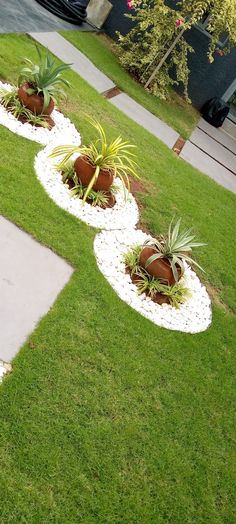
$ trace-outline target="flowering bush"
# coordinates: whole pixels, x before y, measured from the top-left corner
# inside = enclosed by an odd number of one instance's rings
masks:
[[[127,0],[127,6],[129,10],[134,9],[133,0]]]
[[[188,63],[188,53],[195,51],[182,36],[185,30],[190,28],[202,19],[209,12],[207,28],[211,34],[207,55],[209,64],[214,61],[215,56],[224,56],[236,42],[236,0],[180,0],[176,2],[177,9],[172,9],[167,6],[164,0],[127,0],[127,16],[136,23],[134,27],[126,36],[119,35],[119,46],[118,51],[122,65],[134,75],[144,85],[148,83],[151,91],[160,97],[167,98],[169,93],[169,87],[175,84],[183,83],[184,91],[187,100],[188,78],[189,74]],[[218,43],[226,29],[228,34],[228,40],[225,49],[219,49]]]

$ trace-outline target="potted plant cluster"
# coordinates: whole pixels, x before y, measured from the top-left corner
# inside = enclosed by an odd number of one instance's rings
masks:
[[[2,90],[0,94],[2,104],[13,113],[16,118],[38,125],[45,126],[45,122],[50,121],[50,126],[54,125],[49,119],[54,107],[60,96],[64,95],[63,85],[69,87],[70,83],[62,77],[63,72],[69,68],[70,64],[63,64],[57,67],[53,57],[48,50],[44,56],[37,46],[37,50],[39,57],[39,63],[35,64],[30,60],[25,58],[26,65],[21,69],[18,80],[18,87],[9,92]]]
[[[185,271],[186,265],[190,266],[194,265],[203,270],[199,265],[190,255],[193,248],[199,247],[206,244],[194,241],[195,237],[192,233],[192,229],[186,229],[180,232],[181,218],[175,225],[171,222],[169,226],[168,233],[157,238],[148,240],[141,246],[136,246],[126,253],[124,258],[127,269],[130,273],[132,279],[136,284],[140,293],[145,293],[153,300],[159,303],[165,302],[175,306],[184,302],[188,295],[188,291],[185,286],[182,280]]]
[[[18,96],[23,105],[36,114],[50,115],[53,112],[55,101],[57,104],[59,95],[64,95],[64,92],[61,86],[64,85],[68,87],[70,86],[69,82],[66,79],[62,78],[62,73],[69,68],[71,64],[63,64],[59,66],[55,66],[55,61],[52,55],[47,51],[44,57],[39,48],[37,48],[39,59],[39,64],[34,64],[30,59],[25,59],[27,66],[22,68],[18,80]]]
[[[91,125],[96,129],[98,136],[97,140],[89,145],[76,146],[72,145],[65,145],[57,146],[52,152],[49,158],[54,158],[60,156],[64,157],[57,165],[57,169],[64,173],[72,156],[78,155],[73,162],[73,166],[77,181],[80,187],[85,188],[82,195],[83,203],[90,198],[92,192],[102,192],[105,196],[110,194],[115,178],[120,178],[126,195],[126,187],[130,190],[129,176],[139,178],[135,168],[137,167],[132,150],[135,146],[130,144],[119,137],[112,141],[108,142],[105,132],[101,125],[96,120],[90,120]],[[66,176],[63,176],[65,182]]]

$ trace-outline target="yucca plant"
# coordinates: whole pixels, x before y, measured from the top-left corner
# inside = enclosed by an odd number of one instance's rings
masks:
[[[178,279],[177,267],[179,266],[182,274],[184,271],[184,261],[191,265],[194,265],[203,271],[200,265],[189,256],[193,248],[204,246],[207,244],[196,242],[194,240],[196,235],[192,235],[192,228],[185,229],[184,231],[180,232],[181,219],[180,218],[174,226],[172,220],[169,226],[168,233],[166,236],[161,236],[157,239],[153,239],[145,241],[144,246],[149,246],[157,251],[146,260],[145,269],[153,262],[160,258],[168,259],[170,265],[176,282]]]
[[[93,187],[98,178],[99,174],[101,170],[112,173],[121,180],[125,191],[126,185],[130,190],[129,174],[139,179],[139,177],[136,171],[137,164],[132,158],[136,156],[130,151],[137,146],[132,145],[118,137],[109,143],[108,142],[105,132],[101,125],[95,120],[89,119],[90,124],[95,128],[98,134],[97,140],[89,145],[76,146],[72,145],[62,145],[55,148],[49,158],[54,158],[60,156],[65,156],[57,166],[57,170],[62,170],[72,155],[77,153],[85,157],[90,164],[95,167],[94,173],[88,185],[85,193],[83,199],[85,201],[90,191]]]
[[[69,68],[71,64],[64,64],[57,66],[54,58],[47,49],[45,57],[37,46],[37,50],[39,57],[39,64],[35,64],[27,58],[23,58],[27,65],[21,69],[18,81],[18,87],[24,82],[30,83],[30,87],[26,91],[28,95],[38,94],[38,95],[42,94],[44,101],[43,109],[46,109],[49,105],[51,99],[57,103],[59,96],[64,95],[64,91],[61,87],[63,84],[69,88],[70,84],[67,80],[62,78],[62,73]]]

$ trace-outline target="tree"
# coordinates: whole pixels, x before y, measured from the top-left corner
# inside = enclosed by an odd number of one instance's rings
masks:
[[[170,85],[183,83],[185,95],[188,100],[187,92],[189,71],[188,66],[188,53],[195,51],[185,40],[184,33],[205,17],[207,24],[206,29],[211,35],[207,54],[209,63],[213,62],[216,54],[225,56],[236,43],[236,0],[180,0],[176,2],[172,1],[174,9],[167,5],[164,0],[128,0],[128,7],[133,11],[128,15],[136,24],[126,36],[119,35],[120,53],[120,59],[123,65],[147,87],[160,97],[167,98]],[[222,49],[219,45],[221,37],[227,33],[227,43]]]

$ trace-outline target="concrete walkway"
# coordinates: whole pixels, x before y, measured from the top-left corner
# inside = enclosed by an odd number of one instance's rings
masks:
[[[23,231],[4,218],[0,216],[0,238],[1,242],[0,257],[0,361],[10,362],[40,320],[48,311],[55,301],[58,294],[71,277],[73,270],[68,264],[49,249],[44,247]]]
[[[115,85],[108,77],[95,67],[91,61],[63,37],[57,33],[30,33],[31,37],[46,47],[59,58],[63,61],[73,63],[72,69],[101,94],[113,89],[115,94],[109,97],[109,101],[116,107],[163,142],[172,150],[179,136],[177,132],[126,94],[114,89]],[[233,138],[225,136],[225,134],[214,128],[201,119],[197,128],[184,146],[180,155],[185,160],[190,164],[212,178],[218,183],[236,194],[235,142]]]

